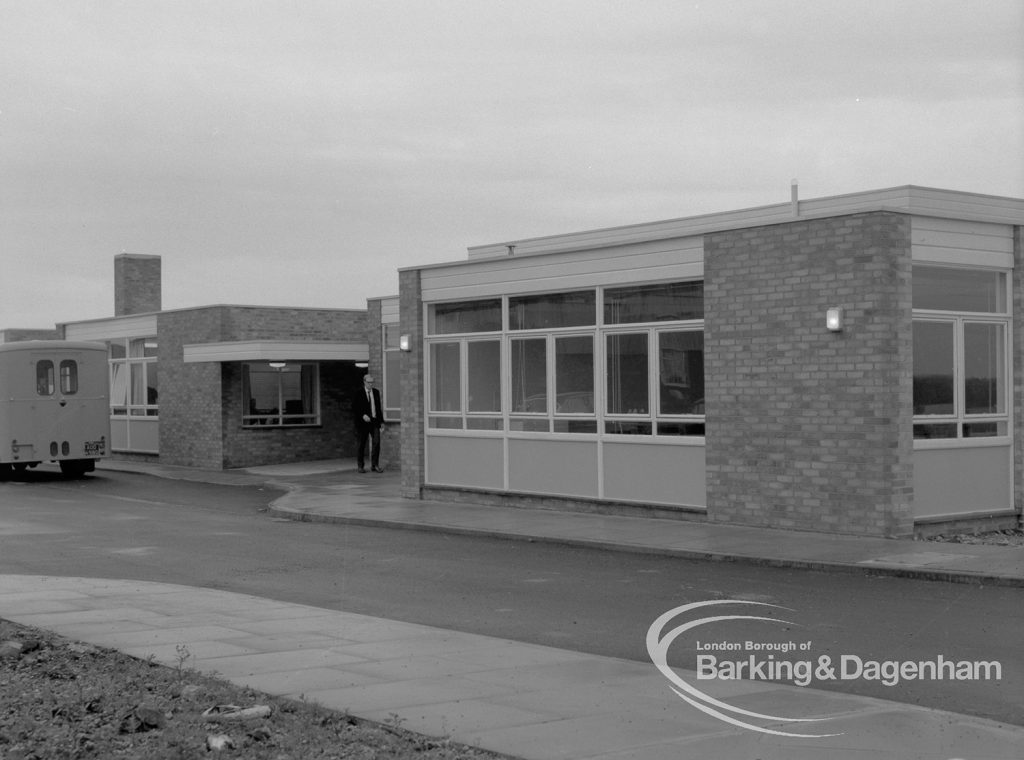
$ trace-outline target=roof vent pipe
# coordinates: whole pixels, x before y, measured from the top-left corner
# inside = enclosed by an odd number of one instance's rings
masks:
[[[793,217],[799,217],[798,181],[795,177],[791,181],[791,209]]]

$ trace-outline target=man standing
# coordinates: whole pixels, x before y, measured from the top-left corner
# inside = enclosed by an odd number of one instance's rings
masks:
[[[370,455],[372,471],[379,473],[384,471],[379,466],[381,432],[384,426],[384,421],[379,390],[373,387],[374,379],[372,375],[367,374],[363,379],[363,387],[362,392],[357,392],[353,400],[353,412],[355,419],[358,445],[357,454],[358,472],[366,473],[364,452],[368,438],[370,441]]]

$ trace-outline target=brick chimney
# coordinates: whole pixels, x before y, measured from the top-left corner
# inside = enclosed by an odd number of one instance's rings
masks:
[[[115,316],[122,316],[160,311],[162,307],[161,292],[161,256],[125,253],[115,256]]]

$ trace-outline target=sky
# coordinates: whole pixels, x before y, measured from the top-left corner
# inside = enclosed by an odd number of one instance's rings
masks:
[[[466,247],[787,202],[794,177],[803,199],[910,184],[1024,198],[1024,3],[1019,0],[705,0],[418,0],[0,0],[0,328],[52,327],[55,323],[113,316],[113,257],[124,252],[162,256],[164,309],[219,304],[364,308],[368,297],[398,294],[398,268],[465,259]]]

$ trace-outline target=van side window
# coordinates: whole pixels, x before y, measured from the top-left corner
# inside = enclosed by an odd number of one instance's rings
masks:
[[[78,389],[78,381],[77,362],[73,360],[62,360],[60,364],[60,385],[61,393],[68,395],[77,393]]]
[[[55,387],[54,384],[54,366],[52,360],[41,360],[36,363],[37,394],[43,396],[53,395]]]

